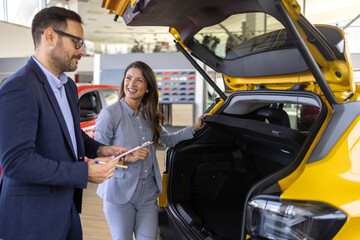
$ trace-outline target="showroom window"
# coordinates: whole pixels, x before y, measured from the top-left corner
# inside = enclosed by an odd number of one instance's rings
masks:
[[[11,1],[7,0],[7,17],[8,17],[7,21],[21,25],[30,26],[34,15],[39,11],[39,4],[38,0],[31,0],[15,1]]]
[[[0,2],[0,20],[3,21],[5,20],[5,16],[4,15],[5,13],[4,8],[4,4],[3,3],[1,4]]]
[[[11,0],[0,0],[0,20],[1,20],[29,27],[31,27],[32,20],[35,14],[42,9],[46,7],[56,6],[68,8],[67,4],[58,3],[58,1],[52,0],[15,0],[17,1]]]

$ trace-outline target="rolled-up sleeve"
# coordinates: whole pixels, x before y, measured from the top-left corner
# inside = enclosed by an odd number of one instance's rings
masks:
[[[169,133],[163,126],[160,136],[160,139],[161,143],[165,145],[167,147],[172,147],[176,145],[178,143],[185,140],[191,139],[195,133],[195,132],[192,126],[190,126],[180,130],[173,133]]]

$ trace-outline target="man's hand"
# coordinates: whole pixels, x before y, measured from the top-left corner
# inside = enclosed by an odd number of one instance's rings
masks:
[[[144,147],[141,148],[125,156],[124,162],[127,163],[131,162],[135,162],[139,160],[145,160],[149,154],[151,154],[150,150],[148,148]]]
[[[111,162],[108,161],[110,161],[115,157],[113,156],[109,157],[105,157],[97,158],[88,162],[88,181],[90,182],[97,183],[101,183],[108,179],[108,178],[112,177],[116,168],[116,164],[118,164],[118,159]],[[105,163],[107,164],[96,164],[95,161],[107,162]]]
[[[131,149],[129,149],[124,147],[114,146],[101,146],[98,150],[97,152],[97,156],[100,157],[105,157],[116,156],[121,154],[129,150]]]

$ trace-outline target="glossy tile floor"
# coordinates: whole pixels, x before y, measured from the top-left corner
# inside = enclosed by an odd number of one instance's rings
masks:
[[[102,199],[97,196],[96,192],[97,184],[89,183],[87,189],[84,190],[83,201],[83,207],[81,217],[82,224],[83,230],[83,240],[111,240],[111,234],[102,209]],[[164,151],[158,150],[156,154],[157,156],[160,168],[160,172],[164,172]],[[160,236],[158,236],[158,240],[162,240]]]

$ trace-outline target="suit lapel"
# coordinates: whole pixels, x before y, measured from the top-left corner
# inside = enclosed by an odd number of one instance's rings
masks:
[[[84,154],[84,149],[83,144],[82,133],[80,127],[80,121],[78,105],[78,95],[76,90],[75,92],[75,88],[72,88],[70,84],[71,84],[70,81],[74,81],[72,79],[68,78],[68,82],[64,85],[66,92],[67,98],[70,108],[73,118],[75,132],[76,142],[77,140],[78,155],[81,159]]]
[[[44,74],[35,61],[31,58],[28,62],[28,64],[30,67],[34,72],[39,80],[39,81],[43,83],[44,90],[54,111],[56,115],[62,131],[67,142],[76,160],[77,160],[73,147],[69,132],[67,128],[66,123],[59,105],[53,91]]]

